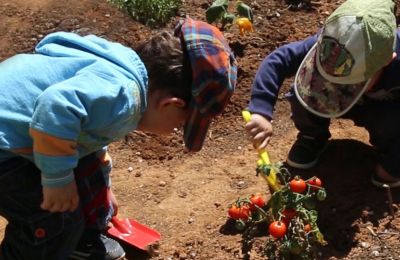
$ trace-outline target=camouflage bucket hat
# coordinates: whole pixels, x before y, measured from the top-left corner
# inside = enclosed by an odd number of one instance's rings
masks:
[[[223,112],[233,93],[236,84],[237,74],[237,67],[233,52],[231,50],[223,35],[217,28],[207,23],[201,21],[197,21],[188,17],[175,28],[175,35],[181,38],[189,59],[192,73],[191,100],[189,107],[190,111],[188,119],[184,127],[184,141],[187,148],[191,151],[198,151],[202,148],[210,123],[215,116]]]
[[[319,116],[331,118],[343,115],[356,103],[366,90],[370,79],[382,68],[389,63],[392,58],[396,37],[396,22],[394,14],[394,2],[390,0],[348,0],[336,9],[327,20],[317,42],[305,57],[297,72],[294,86],[296,94],[300,102],[311,112]]]

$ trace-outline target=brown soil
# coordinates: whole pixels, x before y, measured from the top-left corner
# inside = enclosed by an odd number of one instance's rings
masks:
[[[255,32],[241,37],[235,25],[224,32],[237,56],[240,68],[237,90],[225,113],[215,120],[202,151],[196,154],[185,154],[180,133],[167,137],[157,137],[141,133],[133,133],[125,139],[110,145],[115,167],[112,175],[114,191],[119,202],[120,216],[134,218],[140,222],[156,229],[162,234],[158,256],[151,257],[145,253],[127,248],[128,252],[127,259],[262,259],[263,236],[256,238],[249,252],[242,252],[241,235],[227,225],[227,206],[238,197],[261,191],[267,192],[267,187],[263,180],[255,176],[256,153],[246,138],[240,112],[247,105],[253,77],[262,59],[278,46],[296,40],[302,39],[315,32],[340,1],[320,0],[310,9],[291,10],[283,0],[258,0],[249,2],[255,13]],[[324,181],[328,196],[326,201],[318,206],[319,215],[318,224],[328,243],[319,250],[319,259],[400,259],[400,211],[400,190],[393,190],[395,218],[390,218],[387,192],[374,187],[369,181],[377,158],[368,141],[368,134],[364,129],[356,127],[350,121],[334,120],[331,126],[333,138],[317,167],[307,172],[291,171],[304,177],[318,175]],[[50,0],[0,1],[0,61],[17,53],[32,51],[36,43],[47,34],[56,31],[72,31],[82,34],[93,33],[130,46],[144,40],[156,32],[134,21],[129,17],[104,1],[88,0],[72,0],[66,1]],[[290,109],[282,94],[276,106],[274,125],[275,136],[268,148],[272,161],[283,161],[297,133],[290,119]],[[188,14],[194,18],[205,20],[205,9],[211,4],[212,0],[185,0],[181,15]],[[0,232],[4,231],[5,221],[0,219]],[[179,17],[166,26],[169,30]],[[285,83],[284,89],[288,88],[291,81]]]

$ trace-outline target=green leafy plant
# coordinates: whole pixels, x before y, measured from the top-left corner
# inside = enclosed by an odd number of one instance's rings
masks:
[[[252,24],[253,20],[253,16],[252,9],[246,4],[241,1],[236,1],[236,15],[228,11],[228,0],[215,0],[212,4],[206,11],[206,16],[207,22],[211,24],[214,23],[220,23],[222,28],[229,24],[233,24],[236,18],[247,18]]]
[[[176,14],[179,9],[181,5],[181,0],[107,0],[121,9],[126,11],[136,20],[145,24],[146,25],[154,27],[163,25],[167,22]]]

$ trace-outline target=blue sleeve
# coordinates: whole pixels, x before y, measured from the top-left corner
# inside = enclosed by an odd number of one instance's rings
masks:
[[[91,129],[106,129],[109,125],[122,124],[124,120],[118,120],[129,115],[130,109],[133,98],[130,98],[131,93],[125,87],[127,84],[112,78],[107,78],[107,75],[100,75],[88,72],[77,74],[77,75],[69,79],[47,88],[39,97],[36,102],[30,126],[30,133],[33,140],[33,149],[34,161],[42,173],[42,183],[46,186],[58,186],[66,184],[73,180],[73,170],[77,165],[79,159],[79,155],[77,151],[77,140],[82,131],[88,131]],[[100,140],[103,136],[97,136]]]
[[[317,40],[317,35],[314,35],[304,40],[287,44],[279,48],[274,51],[264,59],[257,72],[253,83],[250,102],[248,108],[250,112],[260,114],[270,119],[272,118],[274,108],[278,95],[280,89],[285,79],[295,75],[296,72],[307,53],[313,47]]]

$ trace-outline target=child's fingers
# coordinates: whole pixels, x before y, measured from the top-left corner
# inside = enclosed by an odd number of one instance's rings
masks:
[[[55,202],[57,203],[53,203],[53,204],[49,210],[51,212],[62,212],[64,207],[64,204],[68,204],[69,203]]]
[[[69,211],[71,211],[71,212],[76,210],[78,208],[79,204],[79,196],[74,196],[71,201],[71,205],[70,206]]]
[[[270,138],[271,137],[268,137],[263,140],[265,141],[262,141],[260,145],[259,144],[258,149],[266,149],[267,146],[269,142]]]
[[[255,127],[250,129],[249,128],[248,134],[252,137],[254,138],[258,133],[262,131],[263,130],[257,127]]]
[[[50,212],[51,207],[52,209],[53,203],[47,200],[45,200],[41,203],[40,207],[44,210],[49,210]]]
[[[267,141],[268,143],[269,135],[265,132],[264,131],[256,134],[253,138],[253,146],[258,149],[262,149],[261,145],[262,146],[266,146]]]

